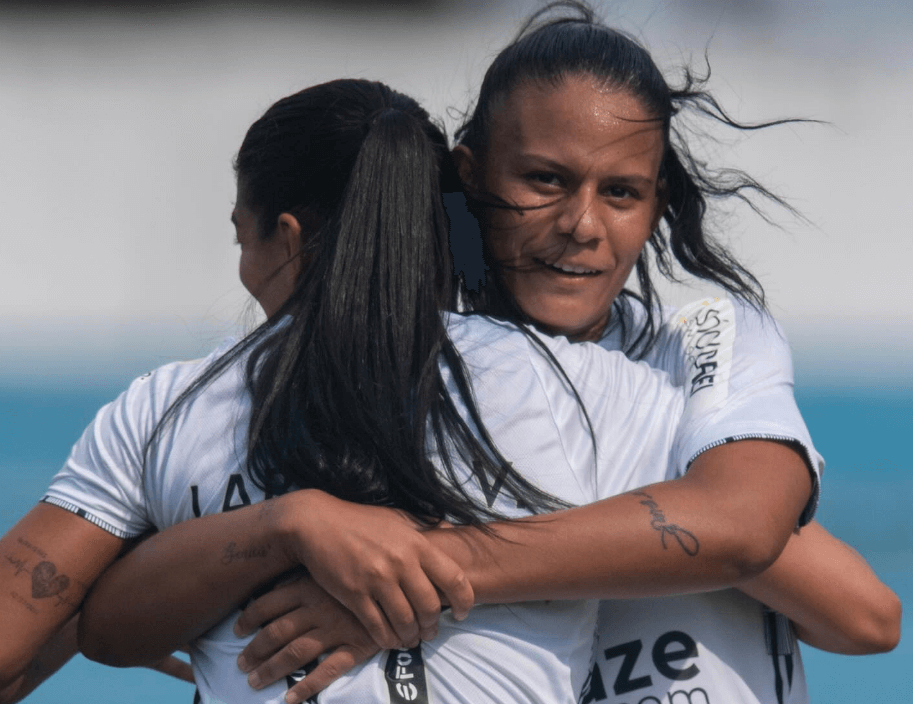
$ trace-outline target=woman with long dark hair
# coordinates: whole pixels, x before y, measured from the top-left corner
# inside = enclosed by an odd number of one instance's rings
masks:
[[[634,39],[600,24],[585,4],[563,1],[536,15],[494,62],[485,79],[475,111],[459,133],[456,154],[472,208],[480,222],[489,270],[488,284],[468,298],[474,309],[580,340],[592,340],[669,372],[690,394],[688,430],[675,458],[678,469],[691,467],[679,485],[652,489],[649,497],[612,499],[615,529],[648,513],[649,528],[621,533],[609,547],[592,537],[607,513],[576,511],[560,531],[558,516],[532,540],[511,524],[497,529],[513,540],[484,544],[501,562],[495,578],[469,554],[464,563],[479,597],[497,602],[571,595],[654,596],[726,586],[770,563],[786,544],[781,560],[753,581],[740,583],[746,593],[793,616],[801,636],[819,646],[843,652],[865,652],[892,648],[898,637],[899,602],[855,554],[813,522],[792,534],[813,515],[820,461],[794,403],[789,345],[765,309],[761,285],[706,228],[706,211],[718,199],[764,197],[785,205],[743,172],[713,172],[692,156],[674,117],[681,111],[699,114],[737,129],[755,129],[732,121],[690,72],[681,89],[671,89],[647,53]],[[593,701],[631,696],[665,698],[703,688],[714,701],[803,701],[806,697],[802,668],[789,624],[743,593],[727,590],[671,599],[603,602],[599,658],[587,695]],[[394,566],[388,582],[356,567],[332,589],[376,634],[395,629],[370,604],[385,601],[407,570]],[[660,307],[650,278],[652,269],[674,277],[674,261],[695,277],[713,282],[733,296],[733,300],[704,299],[676,314]],[[255,664],[275,652],[287,664],[280,628],[272,628],[251,655]],[[293,609],[294,596],[251,612],[246,627]],[[346,513],[347,543],[357,546],[358,518]],[[701,538],[696,551],[668,522]],[[365,557],[354,547],[343,561],[345,566],[357,566]],[[633,270],[639,280],[638,296],[622,288]],[[375,536],[383,529],[374,514],[363,533]],[[651,529],[660,533],[659,552],[651,553]],[[427,537],[447,543],[457,533],[446,531]],[[550,20],[547,13],[558,6],[571,11]],[[276,666],[254,671],[268,681]],[[643,662],[634,653],[646,648],[654,655]],[[418,564],[397,553],[395,559],[416,569]],[[663,653],[681,653],[681,663]],[[734,554],[746,560],[733,566]]]
[[[762,313],[763,297],[755,279],[704,232],[707,199],[766,191],[741,173],[713,175],[690,157],[673,132],[673,114],[689,104],[728,120],[699,85],[672,92],[645,51],[628,38],[601,25],[581,5],[574,5],[582,14],[529,28],[494,63],[457,154],[473,207],[480,220],[493,280],[469,302],[478,310],[623,350],[671,372],[690,394],[687,427],[672,466],[682,480],[543,519],[488,527],[491,533],[444,529],[426,536],[447,546],[463,565],[478,598],[493,602],[545,598],[657,596],[729,586],[759,572],[777,557],[798,522],[805,523],[813,513],[819,462],[792,399],[788,351],[774,323]],[[792,655],[791,633],[758,603],[728,592],[643,605],[603,602],[605,631],[613,641],[600,647],[611,676],[595,669],[585,698],[598,701],[612,695],[674,696],[687,680],[685,694],[713,681],[717,698],[768,701],[805,696],[800,660]],[[896,639],[897,601],[846,547],[812,525],[790,541],[785,558],[743,589],[796,616],[806,637],[839,649],[889,647]],[[374,574],[372,557],[356,546],[331,569],[331,545],[379,544],[378,531],[400,530],[381,528],[377,512],[358,520],[358,510],[337,507],[345,532],[323,523],[328,533],[316,577],[376,630],[400,626],[413,611],[421,617],[428,607],[408,599],[417,569],[394,568],[390,583]],[[645,251],[657,254],[660,272],[671,272],[669,250],[688,272],[715,282],[756,306],[707,298],[673,318],[656,308]],[[638,653],[649,644],[656,673],[634,676]],[[747,653],[744,662],[727,665],[728,652],[715,649],[728,641]],[[639,272],[641,300],[621,290],[631,270]],[[862,590],[861,585],[878,585],[876,598]],[[683,341],[692,343],[689,368]],[[847,599],[835,609],[830,594]],[[495,558],[494,568],[478,555]]]
[[[203,548],[217,571],[208,570],[198,536],[187,542],[179,560],[130,597],[134,604],[163,596],[175,607],[155,617],[155,631],[169,634],[194,606],[199,583],[227,582],[180,640],[190,643],[200,699],[210,703],[255,696],[234,661],[245,642],[231,634],[232,621],[215,622],[263,580],[261,570],[284,572],[301,563],[320,570],[325,510],[338,517],[353,502],[407,512],[426,528],[446,521],[485,529],[486,521],[542,514],[663,479],[685,400],[665,376],[613,354],[554,340],[479,316],[441,315],[456,304],[441,189],[459,187],[445,138],[415,101],[378,83],[342,79],[310,88],[278,101],[248,131],[236,160],[238,195],[232,217],[241,251],[239,277],[267,314],[267,321],[238,343],[217,350],[204,360],[166,365],[136,380],[119,398],[99,411],[37,508],[1,540],[6,556],[22,569],[6,572],[3,669],[15,683],[39,643],[78,608],[86,591],[127,541],[193,518],[223,541],[216,553]],[[410,596],[440,602],[426,570],[454,608],[447,638],[431,653],[417,648],[380,656],[337,684],[327,697],[415,698],[426,690],[438,701],[518,700],[532,690],[542,702],[571,701],[586,675],[597,608],[594,601],[478,607],[460,624],[472,603],[472,589],[451,557],[425,548],[423,570],[402,585]],[[85,637],[87,655],[127,659],[150,644],[141,633],[148,621],[133,630],[134,645],[106,654]],[[257,513],[234,512],[254,521],[231,533],[221,527],[230,512],[253,503]],[[528,664],[522,682],[511,669],[485,666],[508,658]],[[289,685],[280,682],[256,695],[259,702],[284,698]],[[90,633],[98,611],[87,601],[82,616]],[[189,565],[193,576],[177,586],[166,583]],[[132,556],[141,563],[158,542],[146,542]],[[623,472],[611,465],[620,455],[629,459]],[[663,422],[651,418],[653,408],[662,409]],[[552,631],[554,643],[536,637]]]

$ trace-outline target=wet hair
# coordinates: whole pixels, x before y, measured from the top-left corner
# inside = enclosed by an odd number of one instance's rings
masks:
[[[278,101],[248,129],[235,162],[240,200],[257,218],[260,239],[273,237],[280,214],[289,213],[315,226],[302,234],[302,272],[289,299],[268,320],[209,368],[173,405],[157,428],[157,434],[181,405],[246,354],[246,382],[252,403],[248,440],[247,468],[254,481],[271,496],[296,488],[319,488],[345,500],[404,509],[421,519],[477,524],[500,515],[468,493],[455,473],[453,458],[459,458],[488,486],[499,484],[520,504],[544,511],[565,505],[531,485],[501,456],[481,421],[460,356],[447,335],[440,309],[455,307],[456,294],[448,244],[448,223],[441,192],[460,188],[444,134],[414,100],[380,83],[351,79],[317,85]],[[468,422],[459,414],[440,367],[445,365],[471,418]],[[440,448],[441,471],[428,459],[428,447]]]
[[[599,22],[590,6],[576,0],[549,3],[528,18],[511,44],[501,51],[487,70],[473,111],[456,133],[457,142],[471,149],[477,160],[484,163],[492,124],[512,90],[527,82],[558,86],[569,76],[589,76],[610,88],[628,91],[661,125],[665,143],[658,180],[668,200],[660,221],[635,265],[640,293],[624,289],[614,303],[609,325],[625,323],[621,310],[632,298],[641,301],[647,314],[644,326],[636,331],[622,329],[623,349],[630,357],[642,357],[654,343],[658,329],[652,312],[659,307],[659,297],[650,277],[651,257],[657,270],[668,279],[678,281],[671,257],[689,274],[714,283],[760,310],[766,308],[762,284],[707,230],[706,216],[709,201],[730,198],[741,200],[767,219],[756,202],[757,195],[795,212],[791,206],[742,171],[731,169],[712,170],[691,153],[681,128],[675,124],[674,117],[686,109],[738,130],[752,130],[800,120],[781,120],[749,125],[732,119],[705,88],[710,73],[700,77],[686,67],[681,88],[671,88],[649,53],[636,39]],[[495,261],[483,238],[484,257],[494,275],[480,291],[469,293],[472,308],[513,320],[536,323],[515,303],[500,274],[511,264]],[[525,209],[489,193],[467,193],[470,208],[482,224],[487,208]]]

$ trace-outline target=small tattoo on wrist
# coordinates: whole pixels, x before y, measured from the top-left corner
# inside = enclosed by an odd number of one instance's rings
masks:
[[[252,559],[265,558],[268,554],[270,549],[270,545],[256,545],[243,549],[239,549],[236,543],[232,542],[225,546],[222,556],[221,563],[227,565],[240,560],[247,561]]]

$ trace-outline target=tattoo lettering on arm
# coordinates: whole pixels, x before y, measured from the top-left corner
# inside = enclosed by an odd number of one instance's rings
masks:
[[[699,541],[695,535],[681,526],[667,522],[664,514],[660,509],[650,494],[644,491],[635,491],[631,493],[645,498],[639,502],[648,508],[651,518],[651,527],[659,532],[664,550],[668,548],[666,540],[667,536],[672,536],[687,555],[694,556],[698,554],[699,548]]]
[[[236,542],[232,542],[225,546],[221,560],[223,564],[227,565],[239,560],[246,561],[254,559],[264,558],[269,554],[270,548],[270,544],[255,545],[242,549],[238,549]]]
[[[78,601],[66,594],[71,585],[71,580],[69,576],[58,572],[57,566],[49,559],[46,552],[24,539],[19,538],[18,543],[41,558],[34,566],[30,565],[29,559],[8,554],[4,556],[7,563],[12,565],[16,578],[24,573],[30,576],[31,582],[31,600],[56,599],[55,607],[64,604],[77,607]],[[13,598],[31,612],[37,614],[39,609],[24,596],[16,592],[11,592]]]

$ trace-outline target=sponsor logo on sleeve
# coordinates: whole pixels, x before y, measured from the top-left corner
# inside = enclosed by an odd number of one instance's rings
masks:
[[[725,401],[728,395],[736,328],[733,304],[728,299],[708,298],[692,303],[682,308],[675,316],[675,324],[682,332],[682,350],[685,357],[688,398],[685,411],[685,415],[695,415],[703,413]]]

